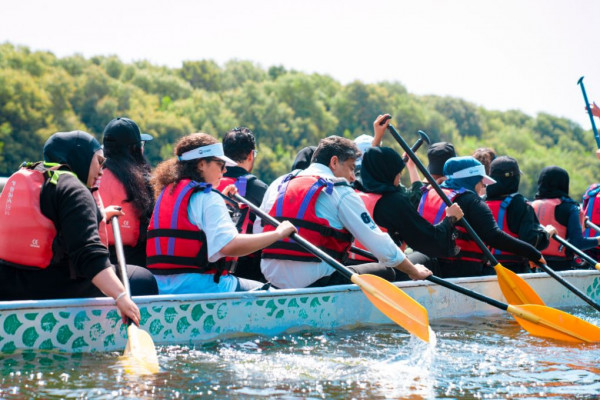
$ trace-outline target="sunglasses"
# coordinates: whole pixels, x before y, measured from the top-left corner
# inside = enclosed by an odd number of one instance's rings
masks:
[[[213,158],[208,161],[212,162],[216,162],[216,163],[220,164],[220,168],[222,172],[226,169],[226,165],[225,161],[215,158]]]

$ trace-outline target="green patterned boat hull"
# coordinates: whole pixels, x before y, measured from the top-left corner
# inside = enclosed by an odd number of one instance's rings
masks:
[[[391,324],[389,320],[374,307],[356,285],[343,285],[338,287],[235,293],[136,297],[135,301],[141,309],[141,327],[149,332],[157,345],[192,345],[220,338],[244,335],[272,335],[301,330],[322,330],[379,324]],[[126,330],[111,299],[97,298],[38,301],[0,302],[0,351],[4,354],[22,350],[56,350],[71,353],[123,350],[126,343]],[[426,281],[397,283],[401,289],[427,308],[431,322],[441,318],[459,318],[503,312]],[[521,274],[549,306],[560,308],[586,304],[545,274]],[[560,274],[593,299],[600,300],[600,275],[596,270],[564,272]],[[457,279],[453,281],[463,286],[504,302],[494,276]]]

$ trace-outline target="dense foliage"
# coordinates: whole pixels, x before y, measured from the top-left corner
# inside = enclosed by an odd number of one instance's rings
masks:
[[[517,158],[524,173],[520,190],[529,197],[533,196],[538,173],[544,166],[558,165],[568,170],[571,177],[571,191],[574,198],[579,198],[587,185],[600,177],[600,163],[595,159],[593,135],[572,121],[546,114],[531,117],[519,111],[490,111],[457,98],[411,95],[402,84],[395,82],[368,84],[357,81],[344,85],[325,75],[302,73],[276,66],[264,69],[248,61],[232,60],[221,66],[211,60],[187,61],[179,68],[169,68],[142,61],[131,64],[124,63],[114,56],[100,56],[87,59],[79,55],[59,58],[48,52],[33,52],[27,48],[5,43],[0,46],[0,176],[9,176],[22,161],[40,159],[43,143],[54,132],[82,129],[99,137],[106,123],[116,116],[127,116],[138,122],[143,131],[154,135],[155,140],[146,146],[146,153],[153,164],[171,156],[173,143],[184,134],[200,131],[219,137],[234,126],[248,126],[256,133],[259,152],[255,173],[268,182],[288,171],[297,151],[305,146],[317,144],[320,138],[333,134],[354,138],[363,133],[372,134],[372,122],[378,114],[388,112],[394,116],[393,122],[409,143],[417,139],[417,129],[425,130],[434,141],[452,141],[461,155],[471,154],[477,147],[492,147],[501,155],[507,154]],[[392,145],[392,139],[385,139],[383,145]]]

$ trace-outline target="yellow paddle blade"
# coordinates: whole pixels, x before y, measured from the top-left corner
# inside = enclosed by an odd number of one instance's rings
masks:
[[[517,274],[498,263],[494,268],[497,274],[498,282],[502,292],[509,304],[519,305],[522,304],[527,304],[546,305],[539,296],[524,279],[518,276]]]
[[[559,310],[545,306],[537,305],[509,305],[507,309],[515,318],[520,325],[531,334],[535,336],[564,341],[581,343],[582,342],[600,342],[600,328],[575,316]]]
[[[594,266],[596,270],[597,269],[599,272],[600,270],[600,263],[596,263]]]
[[[128,339],[124,353],[122,358],[125,365],[126,372],[136,375],[156,374],[160,369],[157,355],[154,343],[151,337],[146,331],[139,329],[136,325],[132,323],[127,328]]]
[[[359,275],[354,273],[350,280],[361,288],[367,297],[379,310],[393,321],[405,329],[410,333],[418,337],[424,341],[429,343],[429,324],[427,310],[421,305],[405,293],[400,289],[384,279],[374,275],[366,274]]]

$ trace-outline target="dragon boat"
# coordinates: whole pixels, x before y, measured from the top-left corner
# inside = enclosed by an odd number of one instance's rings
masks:
[[[356,284],[330,287],[209,294],[143,296],[133,298],[141,310],[141,328],[148,331],[157,345],[194,345],[213,340],[246,335],[275,335],[300,331],[342,329],[393,323],[376,309]],[[23,350],[53,350],[70,353],[121,351],[126,343],[126,329],[111,298],[87,298],[33,301],[0,301],[0,353],[8,354]],[[503,311],[427,281],[408,281],[395,284],[427,309],[434,330],[436,320],[447,318],[465,318],[497,314]],[[544,272],[521,275],[550,307],[562,309],[586,304]],[[560,275],[593,299],[600,300],[600,274],[595,270],[562,271]],[[450,279],[452,282],[500,301],[504,300],[495,276]]]

